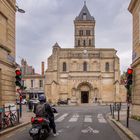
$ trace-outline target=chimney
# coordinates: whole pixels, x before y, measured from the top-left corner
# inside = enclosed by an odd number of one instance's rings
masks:
[[[44,62],[42,60],[42,75],[44,75]]]

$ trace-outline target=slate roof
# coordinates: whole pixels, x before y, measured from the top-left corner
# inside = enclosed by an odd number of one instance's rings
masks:
[[[83,15],[86,15],[86,21],[87,20],[94,21],[95,20],[93,16],[92,17],[86,5],[86,3],[84,3],[84,5],[79,15],[80,16],[77,16],[75,20],[81,20],[85,20],[85,19],[83,19]]]

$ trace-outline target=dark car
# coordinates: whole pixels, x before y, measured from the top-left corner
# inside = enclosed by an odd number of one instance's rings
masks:
[[[57,103],[58,105],[63,104],[67,105],[68,103],[68,98],[67,100],[63,100],[59,99]]]

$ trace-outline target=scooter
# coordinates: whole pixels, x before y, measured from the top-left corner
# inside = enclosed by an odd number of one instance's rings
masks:
[[[29,131],[30,136],[34,139],[32,140],[45,140],[48,135],[50,134],[51,130],[50,126],[49,125],[50,121],[49,123],[49,119],[41,117],[32,117],[31,119],[32,127]]]
[[[34,139],[32,140],[45,140],[48,135],[49,137],[50,131],[51,133],[50,122],[48,118],[40,117],[32,117],[31,119],[32,127],[29,131],[30,136]],[[57,110],[53,107],[55,106],[50,107],[52,108],[53,113],[57,113]]]

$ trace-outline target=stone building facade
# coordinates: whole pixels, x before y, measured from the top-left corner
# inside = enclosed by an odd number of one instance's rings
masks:
[[[132,65],[131,65],[134,71],[133,81],[133,85],[132,88],[133,86],[132,102],[132,115],[140,116],[140,1],[138,0],[131,0],[128,10],[132,13],[133,19],[133,48],[132,61]]]
[[[15,87],[15,81],[14,83],[15,77],[15,15],[16,11],[15,0],[0,0],[0,106],[8,102],[15,102],[15,94],[16,96]]]
[[[75,18],[74,22],[75,28],[75,41],[74,48],[61,48],[57,43],[53,46],[52,55],[48,59],[48,67],[46,71],[45,92],[47,97],[50,102],[56,103],[60,99],[65,100],[69,98],[71,103],[79,103],[77,104],[86,103],[93,103],[96,97],[98,102],[108,102],[125,101],[126,95],[124,91],[124,88],[120,86],[120,68],[119,59],[116,54],[116,50],[112,48],[95,48],[95,19],[90,13],[85,3],[79,15]]]
[[[30,99],[34,98],[38,99],[38,98],[40,94],[44,94],[44,83],[45,79],[44,70],[44,62],[41,63],[41,72],[42,70],[41,74],[35,73],[35,71],[33,67],[31,66],[29,66],[27,65],[27,61],[23,61],[23,58],[21,61],[21,67],[23,74],[22,80],[24,85],[26,88],[23,92],[23,94],[26,99]],[[26,65],[23,65],[24,64]]]
[[[22,78],[24,85],[26,88],[23,93],[24,96],[25,94],[26,99],[30,99],[34,98],[38,99],[38,98],[40,94],[44,94],[44,84],[45,76],[43,75],[38,74],[35,74],[31,75],[24,75],[24,77]]]

